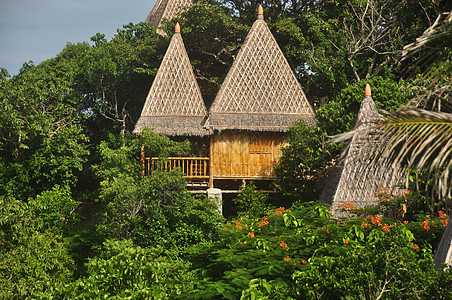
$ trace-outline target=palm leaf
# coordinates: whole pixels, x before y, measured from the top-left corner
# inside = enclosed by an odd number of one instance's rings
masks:
[[[432,25],[424,31],[422,35],[417,38],[415,42],[405,46],[403,49],[400,61],[404,61],[410,58],[413,59],[408,66],[410,70],[423,70],[421,74],[417,74],[415,78],[407,85],[407,89],[411,91],[412,95],[411,100],[408,106],[413,107],[436,111],[452,112],[451,94],[451,83],[452,65],[451,61],[452,37],[452,12],[445,12],[440,14]],[[422,56],[415,56],[422,50]]]
[[[433,179],[437,184],[434,189],[435,193],[442,198],[451,198],[451,180],[450,173],[452,157],[452,114],[440,112],[435,112],[418,109],[411,109],[390,113],[384,113],[385,120],[381,123],[377,125],[380,129],[381,135],[372,155],[379,158],[373,161],[383,173],[385,168],[396,165],[401,166],[406,166],[407,171],[413,169],[427,171],[427,179]],[[409,172],[405,173],[405,186],[407,187],[409,183]]]

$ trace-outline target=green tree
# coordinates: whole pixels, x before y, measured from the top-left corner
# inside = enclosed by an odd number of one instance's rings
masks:
[[[415,297],[445,299],[450,296],[450,285],[452,278],[451,270],[436,272],[432,263],[433,256],[431,243],[444,231],[445,215],[432,216],[420,216],[414,221],[406,222],[385,218],[380,215],[362,215],[353,219],[330,219],[329,207],[310,202],[294,205],[290,210],[282,207],[271,210],[260,219],[241,217],[222,225],[221,239],[215,242],[196,245],[186,250],[188,260],[192,263],[195,276],[195,287],[192,292],[184,297],[191,299],[235,299],[241,296],[245,299],[255,299],[258,294],[263,299],[322,299],[371,298],[408,299]]]
[[[232,200],[235,205],[234,209],[239,216],[239,217],[258,218],[264,216],[271,207],[271,205],[269,202],[269,195],[258,190],[254,182],[251,182],[246,185],[240,187],[240,192],[237,197]]]
[[[78,96],[74,90],[73,71],[74,66],[66,62],[52,64],[43,64],[39,66],[25,64],[18,75],[11,78],[3,71],[0,80],[0,163],[3,167],[0,172],[2,176],[0,189],[3,194],[24,198],[35,195],[45,190],[52,188],[55,184],[66,185],[73,185],[76,181],[76,172],[81,169],[88,153],[85,143],[88,141],[77,122],[79,118],[76,111]]]
[[[83,96],[82,101],[85,110],[89,111],[87,124],[97,128],[100,123],[108,129],[116,129],[123,134],[128,130],[133,129],[133,125],[138,118],[152,79],[151,75],[155,75],[168,42],[155,32],[155,29],[146,23],[130,24],[119,30],[110,42],[105,39],[105,35],[98,33],[90,39],[95,44],[89,47],[80,58],[78,68],[77,78],[78,88]],[[96,132],[96,128],[90,128],[92,132]],[[104,132],[103,137],[107,136]]]

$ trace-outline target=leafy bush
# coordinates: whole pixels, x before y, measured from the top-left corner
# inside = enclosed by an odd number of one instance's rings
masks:
[[[301,121],[299,121],[289,128],[289,133],[286,139],[287,145],[281,149],[282,155],[275,169],[277,174],[278,180],[274,183],[278,189],[282,194],[293,202],[300,199],[304,201],[311,201],[315,199],[319,192],[315,182],[323,173],[326,167],[332,163],[332,159],[340,149],[339,145],[327,143],[327,134],[324,130],[317,126],[310,126]]]
[[[107,203],[103,222],[99,227],[100,232],[109,237],[120,239],[131,239],[138,245],[144,246],[161,245],[167,247],[183,247],[204,241],[209,241],[216,236],[216,224],[221,221],[221,217],[214,202],[206,198],[193,198],[186,189],[186,182],[179,170],[168,171],[155,171],[151,177],[136,179],[130,176],[123,175],[116,177],[109,181],[104,181],[102,185],[101,199]]]
[[[188,140],[181,142],[177,142],[172,140],[168,137],[154,132],[146,128],[140,133],[133,136],[128,133],[120,136],[110,135],[109,140],[100,142],[99,146],[100,164],[92,166],[99,177],[104,180],[124,175],[131,176],[137,179],[141,177],[141,164],[140,160],[142,147],[144,146],[147,157],[160,157],[165,158],[171,156],[181,156],[188,152],[190,148],[190,144]]]
[[[257,218],[264,216],[271,206],[269,203],[268,194],[263,193],[256,190],[256,186],[252,181],[246,185],[240,187],[240,192],[237,197],[232,200],[236,206],[235,205],[235,209],[240,217]]]
[[[33,199],[29,199],[29,209],[34,215],[42,221],[43,227],[49,229],[55,233],[63,233],[67,225],[76,222],[76,215],[74,212],[79,205],[72,197],[70,191],[67,187],[63,188],[56,186],[51,190],[45,191]]]
[[[124,136],[123,141],[112,139],[111,143],[103,142],[100,145],[101,164],[96,167],[97,173],[102,179],[99,198],[105,206],[102,223],[98,225],[98,231],[108,238],[123,239],[132,239],[137,245],[144,246],[161,245],[167,247],[181,247],[212,239],[216,236],[216,224],[222,220],[214,203],[206,198],[193,198],[186,188],[186,181],[179,170],[165,171],[156,171],[149,177],[143,177],[140,170],[141,166],[138,160],[142,146],[146,148],[147,155],[165,157],[169,155],[181,155],[189,149],[189,142],[174,142],[167,137],[157,134],[149,130],[145,130],[140,134],[134,137]]]
[[[100,251],[98,256],[90,259],[86,265],[88,275],[68,285],[59,291],[67,298],[74,299],[92,299],[97,298],[124,299],[173,299],[182,293],[192,289],[193,282],[188,263],[178,258],[176,254],[161,247],[142,248],[134,245],[130,240],[117,241],[113,240],[107,240]]]

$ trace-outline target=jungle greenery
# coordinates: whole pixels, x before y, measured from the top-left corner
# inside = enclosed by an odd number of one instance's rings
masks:
[[[343,207],[356,217],[351,219],[332,219],[326,206],[314,203],[322,189],[321,180],[338,157],[343,145],[327,143],[328,137],[351,130],[367,83],[372,86],[372,95],[378,108],[393,112],[414,98],[425,110],[435,109],[435,98],[422,99],[419,95],[434,94],[438,76],[450,92],[451,39],[444,39],[406,54],[402,50],[432,25],[440,13],[452,11],[449,1],[330,0],[326,1],[210,1],[198,1],[178,18],[164,23],[163,28],[171,37],[176,20],[180,23],[185,44],[199,83],[206,95],[215,95],[255,19],[256,6],[263,3],[265,19],[316,112],[317,125],[310,127],[299,121],[290,129],[278,171],[279,177],[275,184],[278,193],[270,197],[255,191],[253,183],[242,187],[242,192],[234,201],[236,214],[227,220],[218,214],[214,203],[205,197],[194,196],[187,191],[183,175],[178,171],[158,172],[151,177],[141,177],[140,152],[143,144],[149,156],[163,157],[187,155],[191,149],[189,141],[176,141],[146,130],[139,134],[131,134],[169,41],[146,23],[127,24],[109,41],[99,32],[88,42],[70,43],[57,55],[37,65],[27,61],[17,75],[11,77],[5,69],[0,70],[0,299],[60,298],[239,299],[317,299],[346,298],[385,299],[451,299],[452,271],[435,271],[432,258],[447,221],[445,200],[431,197],[432,176],[411,176],[407,186],[414,191],[399,197],[382,192],[381,205],[367,211],[356,210],[352,204]],[[450,98],[447,93],[440,112],[446,111]],[[425,62],[426,54],[439,60]],[[207,107],[212,99],[205,97]]]

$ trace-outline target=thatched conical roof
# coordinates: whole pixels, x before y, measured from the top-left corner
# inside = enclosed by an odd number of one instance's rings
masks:
[[[391,192],[398,192],[397,184],[400,177],[400,169],[396,168],[388,172],[382,172],[377,169],[376,165],[368,163],[370,158],[368,154],[378,143],[376,137],[379,130],[375,125],[383,119],[379,113],[371,96],[370,91],[370,87],[366,86],[365,96],[362,102],[356,121],[354,129],[355,134],[353,136],[343,155],[344,159],[336,165],[335,169],[330,176],[329,180],[322,193],[320,199],[321,202],[331,203],[331,209],[334,215],[338,216],[345,215],[340,211],[339,206],[346,203],[351,202],[358,208],[375,205],[378,203],[377,193],[382,189],[386,189]]]
[[[140,117],[135,127],[134,132],[140,132],[144,127],[153,128],[156,132],[172,136],[176,135],[180,136],[193,135],[201,136],[208,134],[208,131],[202,127],[207,111],[201,95],[201,92],[195,77],[180,33],[179,24],[177,24],[176,29],[168,48],[157,73],[146,100]]]
[[[297,120],[302,118],[309,124],[314,124],[313,111],[300,85],[265,21],[264,22],[261,10],[250,31],[212,105],[205,126],[214,130],[234,129],[260,131],[273,131],[277,132],[284,131]]]
[[[146,22],[150,23],[151,26],[158,27],[160,26],[163,19],[167,19],[171,20],[172,18],[176,17],[179,12],[182,8],[187,7],[192,5],[192,0],[157,0],[155,5],[149,14],[145,21]]]

